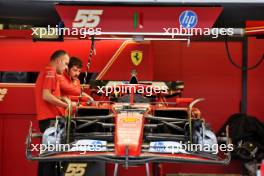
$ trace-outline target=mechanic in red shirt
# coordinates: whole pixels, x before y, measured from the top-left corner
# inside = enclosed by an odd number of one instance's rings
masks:
[[[64,73],[59,77],[60,83],[60,88],[62,96],[70,97],[71,96],[84,96],[89,98],[91,102],[92,100],[93,102],[93,98],[84,92],[81,91],[81,86],[80,81],[78,78],[81,72],[82,66],[83,66],[82,62],[79,58],[75,57],[71,57],[70,60],[68,67],[68,69],[64,71]]]
[[[52,55],[49,63],[39,74],[37,79],[35,91],[36,97],[36,101],[37,119],[39,122],[39,128],[42,133],[48,128],[57,116],[61,115],[61,112],[58,107],[65,108],[68,106],[61,98],[60,87],[58,79],[58,74],[62,74],[67,67],[69,62],[69,56],[65,51],[61,50],[56,50]],[[53,162],[39,162],[38,175],[41,176],[51,176],[55,175],[56,169],[56,164]],[[73,103],[72,106],[76,106],[76,103]]]

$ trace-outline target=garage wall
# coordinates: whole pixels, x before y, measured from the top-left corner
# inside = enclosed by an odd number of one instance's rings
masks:
[[[9,71],[32,72],[41,70],[49,61],[50,57],[55,50],[62,49],[69,53],[69,55],[78,57],[82,59],[86,65],[88,59],[91,42],[86,40],[66,40],[63,42],[33,42],[32,40],[20,39],[0,39],[0,56],[1,62],[0,67],[0,71]],[[91,72],[97,72],[98,70],[102,70],[115,51],[119,48],[123,41],[97,41],[96,44],[96,53],[92,60]]]
[[[28,132],[29,126],[29,122],[35,118],[31,115],[5,115],[1,117],[2,127],[1,131],[2,141],[0,145],[2,146],[1,151],[2,158],[0,162],[1,164],[1,173],[0,171],[1,176],[18,176],[22,174],[36,176],[37,164],[36,162],[27,161],[25,157],[25,140]],[[35,126],[37,125],[35,122]]]
[[[1,163],[3,162],[3,158],[2,154],[3,148],[3,135],[4,137],[3,132],[3,121],[4,120],[0,119],[0,133],[1,131],[0,135],[1,133],[0,138],[0,159]],[[2,176],[2,166],[3,168],[2,164],[0,164],[0,173]]]
[[[201,109],[202,115],[214,130],[217,131],[230,115],[239,111],[240,95],[241,94],[240,89],[241,75],[239,70],[235,68],[229,63],[225,50],[224,43],[220,42],[191,42],[191,46],[187,46],[186,43],[160,42],[153,42],[153,51],[155,59],[154,66],[154,78],[158,80],[165,78],[168,80],[183,80],[185,87],[183,97],[205,98],[205,101],[196,106]],[[240,162],[233,162],[228,166],[210,166],[210,170],[208,170],[208,166],[204,165],[180,164],[175,165],[171,164],[163,164],[163,173],[240,173]],[[241,61],[242,45],[236,41],[229,44],[232,55],[238,63]]]
[[[241,74],[239,70],[232,66],[228,60],[223,42],[191,42],[189,48],[185,42],[180,43],[170,42],[153,42],[153,51],[155,60],[154,67],[155,70],[154,75],[155,79],[160,80],[164,79],[169,80],[183,80],[185,86],[184,93],[184,97],[205,98],[205,101],[198,105],[201,109],[203,116],[211,125],[214,130],[218,130],[226,119],[233,113],[238,112],[239,108],[241,91]],[[240,42],[233,42],[229,44],[232,56],[239,63],[241,60],[242,54],[242,48]]]
[[[154,79],[159,80],[183,80],[185,85],[184,93],[184,97],[193,97],[197,98],[202,97],[206,99],[197,106],[202,110],[202,115],[210,124],[214,131],[218,131],[231,114],[239,112],[240,101],[241,97],[241,71],[233,66],[231,64],[228,60],[224,43],[222,42],[191,42],[190,47],[186,46],[186,43],[160,42],[153,42],[154,70]],[[260,120],[264,122],[264,110],[263,105],[264,101],[262,97],[264,97],[263,86],[264,88],[264,63],[257,68],[248,72],[248,114],[255,115]],[[241,163],[238,161],[232,161],[231,165],[227,166],[210,166],[210,171],[206,165],[177,164],[163,164],[163,173],[190,173],[194,172],[201,173],[240,173]],[[248,52],[249,65],[253,66],[264,53],[264,40],[257,40],[254,38],[250,38],[249,41],[249,54]],[[230,53],[235,62],[240,65],[242,58],[242,44],[239,42],[229,42]]]
[[[203,111],[204,117],[210,121],[214,130],[218,130],[225,119],[231,114],[239,111],[241,92],[241,70],[238,69],[231,65],[227,57],[225,47],[223,42],[191,42],[189,47],[183,42],[153,42],[152,48],[154,59],[154,80],[183,80],[185,84],[184,96],[197,97],[203,97],[207,100],[200,105]],[[248,71],[248,113],[257,117],[262,121],[264,121],[264,108],[262,107],[263,101],[264,91],[262,91],[264,86],[264,62],[260,66],[255,69]],[[248,40],[248,62],[249,67],[256,64],[264,53],[264,39],[257,39],[251,36]],[[237,64],[241,65],[242,55],[242,44],[239,42],[229,42],[228,44],[232,58]]]
[[[239,111],[239,107],[241,92],[241,71],[233,67],[228,60],[225,52],[224,43],[220,42],[192,42],[188,48],[185,43],[177,42],[152,42],[151,47],[153,58],[153,76],[155,80],[183,80],[185,84],[185,89],[184,96],[189,97],[204,97],[206,100],[198,106],[202,110],[203,116],[211,125],[216,132],[231,114]],[[28,101],[24,108],[18,105],[17,101],[11,101],[12,104],[4,108],[0,101],[0,175],[7,176],[15,176],[19,175],[21,170],[25,170],[28,174],[33,176],[36,170],[36,163],[26,161],[24,157],[24,143],[28,128],[29,121],[35,118],[33,106],[34,98],[23,97],[22,95],[34,95],[26,90],[23,92],[18,91],[14,96],[22,96],[19,100],[26,100]],[[87,59],[90,43],[86,41],[66,41],[63,43],[51,42],[33,43],[32,41],[18,40],[8,40],[0,39],[0,56],[1,62],[0,67],[0,71],[37,71],[48,62],[49,55],[56,49],[62,48],[69,51],[71,55],[75,55]],[[262,108],[264,93],[262,90],[264,86],[264,64],[263,64],[255,70],[249,71],[248,100],[248,113],[255,115],[264,122],[264,108]],[[221,166],[212,167],[209,172],[207,166],[179,164],[175,165],[169,164],[164,165],[164,172],[174,173],[190,171],[190,165],[193,172],[202,172],[237,173],[240,169],[240,162],[233,162],[230,168]],[[121,44],[124,41],[109,41],[109,44],[103,41],[97,44],[97,54],[94,59],[94,71],[101,70]],[[249,64],[254,64],[263,53],[264,49],[264,40],[257,40],[253,38],[249,40]],[[229,43],[232,56],[237,63],[240,63],[242,55],[242,45],[237,42]],[[30,108],[32,112],[21,112]],[[112,171],[108,172],[111,176]]]
[[[264,94],[264,90],[263,92],[264,84],[264,63],[262,63],[257,69],[251,70],[248,73],[248,113],[253,115],[257,117],[264,122],[264,98],[263,100]],[[260,39],[250,38],[249,41],[250,48],[249,49],[249,65],[251,66],[255,65],[264,54],[264,39]]]
[[[35,112],[34,89],[34,85],[24,84],[17,85],[5,84],[0,84],[0,88],[5,88],[8,90],[2,102],[0,100],[0,176],[17,176],[21,174],[21,170],[29,175],[36,175],[37,162],[28,162],[25,157],[25,142],[27,134],[29,129],[30,121],[33,121],[34,126],[37,127],[37,124],[35,120]]]

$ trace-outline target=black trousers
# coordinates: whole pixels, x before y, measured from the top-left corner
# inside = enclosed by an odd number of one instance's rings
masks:
[[[59,171],[57,170],[60,168],[56,166],[59,166],[57,162],[39,162],[38,165],[38,176],[59,176]],[[50,121],[54,121],[55,118],[49,118],[51,119],[43,120],[39,121],[39,126],[40,130],[42,133],[48,128],[49,128],[52,122]]]

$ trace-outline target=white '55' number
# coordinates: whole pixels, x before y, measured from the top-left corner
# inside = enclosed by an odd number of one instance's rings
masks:
[[[100,15],[102,15],[103,11],[104,10],[78,10],[77,14],[76,15],[73,23],[73,27],[76,28],[80,28],[84,27],[93,28],[97,26],[99,24],[100,20]]]

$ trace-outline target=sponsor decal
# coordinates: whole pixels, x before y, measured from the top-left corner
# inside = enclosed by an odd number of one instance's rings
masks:
[[[73,22],[72,25],[73,28],[85,28],[83,27],[90,28],[94,28],[98,26],[100,22],[100,17],[103,13],[103,10],[91,10],[79,9],[77,12]]]
[[[87,165],[87,163],[69,163],[65,173],[65,176],[84,176],[86,171]]]
[[[193,28],[197,25],[198,21],[198,19],[197,15],[194,11],[190,10],[186,10],[182,12],[179,17],[179,21],[180,25],[184,27],[185,28]]]
[[[139,29],[143,28],[143,14],[144,13],[140,12],[141,13],[135,12],[133,16],[133,23],[134,29],[136,29],[141,28]]]

